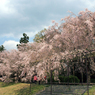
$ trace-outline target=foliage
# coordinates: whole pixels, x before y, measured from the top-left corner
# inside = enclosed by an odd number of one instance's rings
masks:
[[[80,81],[77,76],[74,76],[70,75],[69,77],[69,81],[70,83],[74,83],[74,79],[75,81],[75,83],[79,83]],[[68,82],[68,76],[59,76],[60,82]]]
[[[91,83],[95,83],[95,79],[91,79]]]
[[[21,47],[21,43],[28,43],[29,41],[29,35],[28,37],[26,33],[23,33],[23,37],[21,37],[20,42],[19,40],[20,44],[17,44],[17,48],[19,48],[20,45]]]
[[[42,30],[36,34],[33,40],[35,42],[42,42],[43,38],[45,37],[44,33],[46,30],[46,28],[43,29],[45,30]]]
[[[54,81],[54,76],[52,76],[52,82],[59,82],[55,80]],[[50,84],[50,80],[51,80],[49,76],[48,81]]]
[[[21,36],[20,43],[25,43],[29,42],[29,35],[28,37],[26,33],[23,33],[23,39]]]
[[[38,38],[37,40],[38,42],[40,38],[41,36],[41,41],[39,42],[28,43],[29,37],[24,33],[23,35],[24,37],[20,39],[20,42],[19,49],[17,50],[6,51],[0,52],[0,80],[6,82],[12,82],[14,79],[16,83],[17,82],[20,80],[22,81],[20,82],[26,82],[31,81],[31,80],[35,74],[36,74],[41,77],[42,81],[45,81],[44,76],[50,75],[50,71],[53,70],[54,72],[54,80],[58,80],[58,77],[61,71],[64,69],[64,71],[69,71],[66,73],[69,73],[74,65],[75,63],[75,71],[80,71],[80,73],[85,72],[86,68],[86,64],[87,62],[88,75],[95,71],[94,60],[95,46],[94,40],[95,36],[95,12],[92,12],[87,9],[84,11],[79,12],[78,16],[74,16],[76,17],[69,16],[64,18],[64,23],[61,23],[59,26],[55,21],[51,21],[55,24],[54,25],[49,27],[45,32],[44,30],[44,35],[40,34],[38,34]],[[70,81],[72,82],[72,77],[70,77],[71,79]],[[72,63],[75,62],[74,64]],[[69,65],[69,69],[68,67]]]
[[[65,82],[65,76],[59,76],[60,82]]]
[[[80,81],[78,78],[78,77],[70,75],[69,77],[69,81],[70,83],[74,83],[74,79],[75,81],[75,83],[79,83]],[[64,80],[64,82],[68,82],[68,77],[66,76]]]
[[[1,52],[5,50],[5,48],[2,44],[0,47],[0,50]]]

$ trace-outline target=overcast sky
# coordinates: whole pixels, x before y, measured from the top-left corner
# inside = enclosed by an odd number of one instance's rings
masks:
[[[56,22],[60,20],[66,16],[70,15],[70,13],[68,13],[68,10],[71,11],[77,15],[80,11],[84,11],[86,8],[91,11],[94,12],[95,10],[95,0],[0,0],[0,45],[4,45],[5,49],[9,50],[12,49],[16,49],[16,44],[18,44],[21,37],[22,37],[23,33],[26,33],[29,37],[29,42],[33,42],[34,35],[43,29],[46,28],[52,24],[51,21],[53,20],[57,21]]]

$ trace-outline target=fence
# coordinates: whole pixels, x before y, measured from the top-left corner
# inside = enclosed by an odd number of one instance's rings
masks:
[[[89,93],[89,89],[94,85],[95,85],[95,83],[87,83],[89,82],[85,83],[75,83],[63,82],[57,83],[59,82],[52,82],[52,69],[51,71],[50,82],[46,84],[47,83],[41,83],[47,87],[44,89],[45,90],[35,95],[83,95],[87,90],[87,94],[85,95],[94,95],[94,93]]]

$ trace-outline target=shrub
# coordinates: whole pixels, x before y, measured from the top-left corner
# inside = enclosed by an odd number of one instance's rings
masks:
[[[91,79],[91,83],[95,83],[95,79]]]
[[[65,80],[65,76],[59,76],[60,82],[64,82]]]
[[[59,82],[54,80],[54,76],[52,76],[52,82]],[[48,79],[48,82],[50,82],[50,76]]]
[[[80,81],[77,76],[70,75],[69,77],[69,81],[70,83],[74,83],[74,79],[75,81],[75,83],[79,83]],[[62,75],[59,76],[60,82],[68,82],[68,76],[60,76]],[[54,75],[52,78],[52,82],[59,82],[54,80]],[[50,82],[50,76],[48,79],[48,82]]]
[[[77,76],[74,76],[70,75],[69,77],[69,81],[70,83],[74,83],[74,79],[75,81],[75,83],[79,83],[80,81]],[[59,76],[60,82],[68,82],[68,76]]]
[[[70,83],[74,83],[74,79],[75,81],[75,83],[79,83],[80,81],[77,76],[74,76],[70,75],[69,77],[69,81]],[[66,76],[64,80],[64,82],[68,82],[68,76]]]

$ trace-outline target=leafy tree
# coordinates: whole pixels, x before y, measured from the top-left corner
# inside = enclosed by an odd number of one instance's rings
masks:
[[[95,13],[91,12],[90,11],[86,9],[86,12],[82,11],[79,13],[80,17],[66,17],[65,19],[65,23],[60,24],[60,28],[56,29],[57,26],[58,28],[58,24],[53,21],[55,24],[51,27],[45,32],[45,39],[41,39],[44,41],[40,42],[38,39],[39,43],[36,42],[28,44],[19,44],[22,46],[18,48],[22,51],[16,51],[16,50],[9,52],[8,51],[4,52],[0,52],[0,59],[2,62],[2,64],[0,66],[0,73],[2,77],[0,79],[2,81],[7,81],[11,82],[12,79],[11,76],[17,81],[18,81],[20,77],[21,81],[25,81],[26,82],[31,81],[32,77],[36,74],[44,80],[44,76],[50,76],[50,71],[52,70],[53,72],[54,80],[58,80],[58,74],[59,76],[61,70],[64,69],[64,71],[68,71],[67,72],[68,77],[70,72],[71,72],[70,67],[74,67],[72,68],[73,72],[73,75],[75,75],[75,71],[79,71],[83,74],[86,70],[87,68],[87,73],[88,79],[87,77],[87,82],[89,82],[91,73],[91,69],[95,71],[95,66],[94,68],[95,63],[95,59],[93,55],[95,52],[95,47],[92,42],[92,40],[95,36],[94,29],[95,31],[95,21],[93,20],[95,17]],[[25,43],[22,37],[21,42],[21,43]],[[62,30],[61,34],[60,31],[60,30]],[[62,61],[62,62],[60,61],[61,59]],[[27,52],[26,50],[27,48]]]
[[[25,36],[20,39],[20,43],[25,43],[29,42],[29,36],[26,35],[28,34],[23,33],[23,36]]]
[[[29,36],[26,35],[28,34],[23,33],[23,38],[22,36],[19,42],[22,43],[28,43],[29,41]],[[18,46],[21,44],[17,44],[17,49],[18,47]]]
[[[0,47],[0,50],[1,52],[5,50],[5,48],[2,44]]]
[[[39,42],[37,43],[42,42],[43,38],[45,37],[44,33],[46,30],[46,28],[43,29],[45,30],[42,30],[36,34],[34,39],[32,40],[35,42]]]

